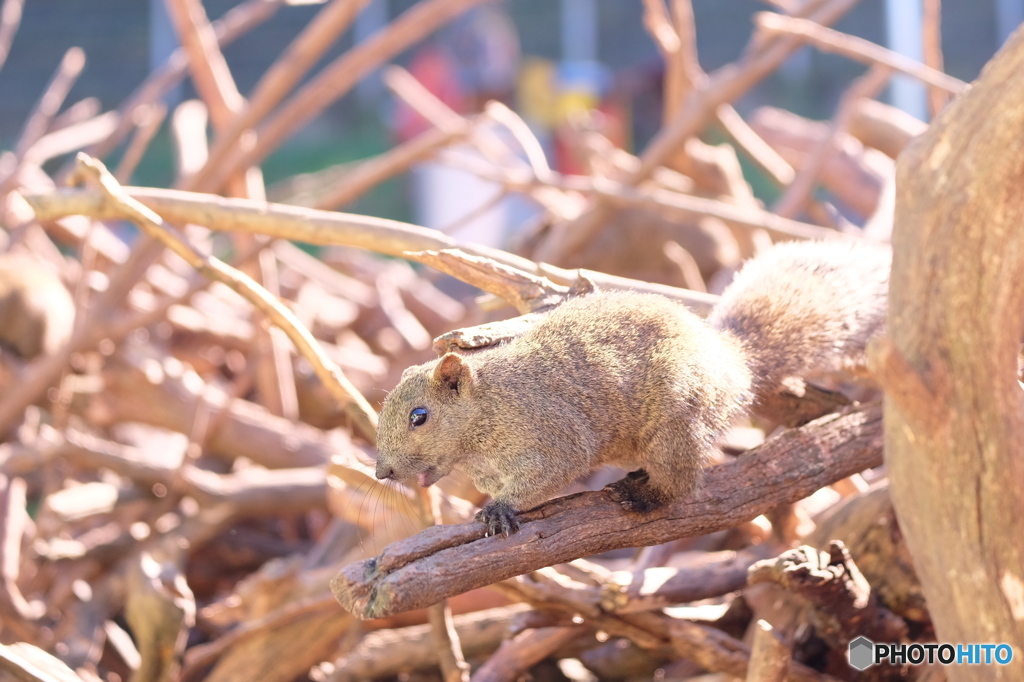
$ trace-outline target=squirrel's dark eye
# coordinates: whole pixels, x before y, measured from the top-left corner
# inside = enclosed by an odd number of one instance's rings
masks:
[[[411,410],[409,417],[409,421],[414,428],[422,425],[427,421],[428,413],[427,409],[422,407],[418,407]]]

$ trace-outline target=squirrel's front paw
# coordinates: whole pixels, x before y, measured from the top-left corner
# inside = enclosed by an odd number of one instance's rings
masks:
[[[645,470],[641,469],[629,473],[623,478],[610,484],[605,487],[614,501],[618,502],[625,510],[633,512],[649,512],[661,506],[667,501],[663,495],[649,485],[649,476]]]
[[[508,536],[519,530],[519,524],[516,516],[517,512],[509,504],[500,502],[492,502],[484,507],[476,514],[475,519],[484,523],[488,527],[487,535],[493,536],[498,535]]]

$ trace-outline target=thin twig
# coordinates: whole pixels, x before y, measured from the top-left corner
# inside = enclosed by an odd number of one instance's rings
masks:
[[[375,441],[376,427],[376,413],[366,400],[325,353],[317,341],[298,321],[290,310],[249,277],[213,257],[198,253],[174,235],[161,217],[134,199],[120,187],[102,164],[84,154],[79,154],[79,161],[83,174],[98,183],[106,198],[148,234],[205,275],[226,284],[245,298],[284,331],[299,351],[310,363],[331,394],[343,405],[362,435],[371,442]]]
[[[129,143],[114,174],[119,183],[128,183],[131,177],[163,122],[167,111],[166,106],[160,103],[145,107],[141,107],[135,110],[134,115],[137,125],[136,133]]]
[[[286,626],[310,615],[326,614],[336,612],[337,606],[335,600],[328,596],[313,596],[280,608],[260,618],[245,623],[210,642],[192,647],[186,651],[180,679],[189,679],[204,668],[212,664],[220,655],[244,641],[254,637]]]
[[[772,208],[773,213],[784,218],[794,217],[803,209],[809,199],[827,160],[834,150],[837,138],[846,132],[855,114],[858,100],[873,97],[887,84],[892,71],[886,66],[875,65],[863,76],[853,83],[842,97],[826,135],[808,157],[805,163],[795,178]]]
[[[717,69],[702,87],[697,87],[673,119],[656,134],[642,154],[640,166],[626,178],[624,184],[635,186],[651,176],[657,168],[663,165],[688,139],[702,130],[721,104],[735,100],[774,70],[793,52],[800,47],[801,41],[791,36],[762,46],[755,36],[750,49],[742,60]],[[609,217],[613,209],[611,202],[602,197],[596,197],[589,208],[576,219],[558,226],[535,254],[539,260],[556,261],[564,254],[573,253],[580,249]],[[856,4],[859,0],[832,0],[819,3],[817,8],[810,16],[819,24],[831,24]]]
[[[741,150],[770,178],[779,186],[784,187],[792,183],[795,177],[795,171],[791,165],[755,131],[751,128],[737,111],[730,105],[724,104],[715,112],[718,122],[737,148]]]
[[[152,72],[118,109],[120,123],[110,136],[85,151],[92,156],[99,158],[105,157],[119,145],[134,127],[133,112],[140,107],[150,106],[162,98],[164,94],[180,82],[188,72],[188,59],[183,48],[179,47],[168,58],[163,65]],[[223,48],[270,18],[282,5],[286,4],[286,0],[246,0],[233,8],[220,19],[212,23],[219,46]]]
[[[610,634],[627,638],[640,647],[670,658],[684,658],[692,660],[708,671],[723,672],[735,677],[745,677],[750,661],[750,650],[744,643],[709,625],[673,617],[663,613],[607,614],[579,597],[587,592],[585,585],[549,567],[533,572],[529,577],[523,576],[496,585],[496,589],[543,608],[554,609]],[[792,682],[835,682],[835,678],[817,672],[802,664],[794,663],[786,679]],[[598,579],[600,574],[587,568],[578,561],[571,564],[571,571],[586,580]]]
[[[243,99],[236,86],[227,64],[219,47],[215,31],[208,19],[200,0],[167,0],[166,6],[188,60],[192,79],[200,96],[207,106],[215,127],[220,129],[228,125],[230,118],[243,107]]]
[[[766,12],[757,14],[755,20],[758,26],[767,32],[796,37],[806,41],[825,52],[836,53],[869,65],[883,65],[894,71],[914,77],[928,85],[953,94],[961,94],[968,85],[964,82],[910,58],[863,39],[836,31],[811,20],[794,18]]]
[[[944,72],[944,63],[942,47],[941,20],[941,0],[924,0],[922,23],[922,48],[924,65],[939,72]],[[936,86],[929,84],[928,89],[928,97],[930,113],[933,119],[944,107],[949,100],[949,94]]]
[[[46,132],[85,65],[85,53],[81,48],[73,47],[66,52],[46,89],[27,120],[24,126],[15,149],[17,155],[22,158],[30,147],[38,141]]]
[[[319,209],[329,210],[345,206],[385,180],[407,170],[415,164],[430,158],[440,150],[465,138],[472,131],[469,127],[455,131],[449,131],[434,127],[383,154],[360,162],[342,177],[335,189],[319,199],[314,206]]]
[[[35,142],[26,152],[23,160],[25,166],[39,166],[51,159],[83,148],[107,136],[117,126],[117,115],[113,112],[108,112],[81,122],[71,124],[48,133]]]
[[[647,208],[655,211],[701,217],[706,216],[718,218],[728,223],[749,228],[764,229],[775,238],[788,239],[823,239],[835,237],[834,231],[817,226],[789,219],[764,210],[743,207],[723,202],[661,189],[640,190],[625,184],[606,179],[580,176],[567,176],[551,173],[545,182],[527,173],[519,173],[462,157],[448,157],[457,165],[470,170],[482,178],[498,181],[517,191],[526,191],[538,187],[551,187],[566,191],[575,191],[598,197],[612,205]]]
[[[250,100],[219,130],[210,154],[211,162],[216,163],[239,142],[246,130],[254,128],[309,71],[343,32],[369,0],[333,0],[317,14],[263,75],[255,87]]]
[[[581,636],[588,629],[577,626],[557,627],[537,628],[521,634],[515,638],[504,642],[500,647],[473,675],[472,682],[512,682],[522,678],[535,665],[552,654],[560,648]]]
[[[4,64],[10,51],[13,40],[21,21],[24,2],[24,0],[6,0],[0,10],[0,68]]]
[[[210,166],[197,179],[197,185],[209,189],[220,188],[236,170],[257,164],[297,130],[321,113],[325,108],[348,91],[365,75],[385,61],[400,53],[450,20],[485,0],[426,0],[415,5],[390,23],[388,27],[350,50],[335,60],[304,86],[260,128],[256,144],[249,150],[234,150],[214,167]]]
[[[62,112],[55,117],[48,128],[47,132],[52,133],[68,126],[79,124],[87,120],[92,119],[100,115],[101,111],[101,104],[99,99],[95,97],[86,97],[69,106]]]
[[[514,137],[522,149],[535,175],[540,178],[545,177],[551,170],[542,146],[527,124],[517,113],[501,102],[491,101],[485,106],[485,114],[503,125]]]

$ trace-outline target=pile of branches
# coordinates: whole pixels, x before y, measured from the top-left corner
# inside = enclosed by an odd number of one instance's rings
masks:
[[[609,475],[597,472],[568,494],[523,515],[521,533],[489,538],[471,517],[482,496],[458,476],[427,492],[380,484],[372,476],[377,408],[405,368],[452,347],[477,348],[520,333],[537,314],[584,286],[661,292],[705,314],[740,263],[775,240],[887,237],[893,208],[883,200],[897,154],[926,125],[872,99],[896,72],[925,81],[935,110],[966,86],[935,68],[829,29],[857,0],[806,0],[785,11],[757,14],[749,47],[738,61],[708,74],[698,64],[690,3],[645,0],[644,22],[665,59],[664,126],[639,157],[611,145],[598,117],[567,122],[574,152],[589,174],[568,176],[555,172],[519,115],[496,101],[471,118],[453,112],[398,66],[385,71],[389,89],[433,127],[378,157],[304,177],[302,201],[268,203],[258,163],[366,76],[481,0],[424,0],[310,77],[309,72],[367,1],[330,0],[245,98],[238,92],[220,48],[273,15],[284,0],[245,0],[219,21],[209,22],[198,0],[167,0],[182,46],[117,110],[100,112],[94,99],[64,105],[86,56],[75,48],[66,54],[12,150],[0,156],[0,322],[0,370],[0,670],[28,680],[238,680],[475,679],[683,679],[709,672],[756,681],[850,679],[846,643],[862,634],[876,641],[928,640],[935,636],[886,491],[879,405],[795,406],[789,429],[762,422],[735,428],[700,494],[638,520],[598,491]],[[419,162],[436,157],[535,200],[543,215],[509,252],[456,241],[442,232],[335,210]],[[732,105],[805,43],[868,64],[825,124],[769,107],[742,117]],[[167,115],[177,152],[177,183],[170,189],[125,186]],[[755,198],[740,168],[743,157],[780,188],[770,208]],[[201,98],[166,112],[161,96],[187,76]],[[4,0],[0,54],[6,56],[20,16],[21,0]],[[438,270],[487,292],[483,299],[460,299],[439,283]],[[879,668],[874,678],[938,679],[936,670]],[[699,138],[713,129],[730,140],[716,147]],[[318,260],[293,242],[322,246]],[[123,222],[138,226],[138,239],[124,238]]]

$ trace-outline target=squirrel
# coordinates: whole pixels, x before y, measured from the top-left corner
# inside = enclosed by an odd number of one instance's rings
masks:
[[[26,361],[38,356],[54,353],[69,340],[74,326],[75,308],[72,298],[54,269],[26,254],[0,254],[0,346],[9,349]]]
[[[492,500],[476,515],[494,536],[518,531],[517,513],[545,501],[582,475],[606,463],[634,470],[606,489],[627,511],[645,512],[694,492],[724,432],[741,413],[756,410],[789,380],[816,371],[862,366],[867,339],[883,331],[891,256],[888,246],[849,240],[782,243],[745,263],[706,321],[664,295],[631,292],[596,292],[564,301],[523,334],[504,343],[466,355],[450,352],[431,362],[409,368],[383,404],[378,431],[377,479],[415,480],[426,488],[458,467]]]

